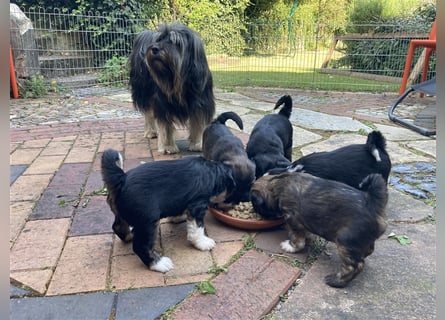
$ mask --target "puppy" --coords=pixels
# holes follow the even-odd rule
[[[283,104],[285,106],[276,114],[271,114],[267,115],[257,122],[252,131],[247,144],[246,149],[248,156],[256,165],[256,178],[260,177],[269,170],[275,168],[285,168],[291,164],[292,158],[292,143],[293,129],[289,119],[292,109],[292,99],[289,95],[285,95],[278,100],[275,106],[274,110]]]
[[[211,250],[215,245],[215,241],[204,234],[204,217],[207,209],[211,203],[223,201],[233,189],[235,185],[230,168],[221,163],[207,160],[202,157],[186,157],[181,159],[160,161],[143,164],[125,173],[122,169],[122,156],[116,150],[108,149],[103,154],[101,161],[101,170],[104,183],[108,191],[107,202],[115,216],[112,228],[116,235],[123,241],[133,241],[133,250],[138,256],[150,269],[161,272],[166,272],[173,268],[172,261],[167,257],[160,256],[154,249],[159,220],[166,217],[179,216],[187,211],[187,239],[199,250]]]
[[[368,134],[366,144],[356,144],[345,146],[329,152],[316,152],[302,157],[294,162],[286,169],[281,168],[270,170],[268,174],[276,174],[284,171],[293,172],[305,172],[323,178],[343,182],[358,189],[362,180],[371,173],[378,173],[382,175],[385,181],[388,181],[391,168],[391,161],[386,149],[386,141],[383,135],[378,131],[373,131]]]
[[[217,205],[219,209],[229,209],[239,202],[245,202],[249,201],[250,189],[255,178],[255,165],[248,157],[241,140],[232,133],[225,123],[228,119],[233,120],[242,131],[243,129],[243,123],[240,117],[235,112],[224,112],[217,117],[204,131],[203,136],[203,156],[207,159],[222,162],[231,168],[233,172],[233,176],[236,184],[235,190],[224,202]]]
[[[301,250],[305,247],[306,233],[310,232],[336,244],[342,263],[341,271],[325,277],[325,282],[332,287],[344,287],[364,268],[364,258],[373,253],[375,241],[385,232],[387,225],[385,214],[385,209],[388,199],[387,187],[386,183],[380,174],[372,174],[366,177],[360,185],[361,190],[336,181],[319,178],[306,173],[292,173],[286,172],[278,175],[267,175],[256,180],[252,188],[251,200],[255,211],[262,216],[269,219],[273,218],[284,217],[286,226],[289,232],[290,239],[281,243],[282,249],[287,252],[296,252]]]
[[[192,29],[180,24],[164,25],[163,23],[156,31],[146,30],[140,33],[135,39],[129,59],[130,71],[129,81],[134,107],[145,116],[145,137],[153,138],[158,136],[158,153],[175,153],[180,152],[175,142],[175,124],[189,129],[189,151],[201,151],[203,130],[211,121],[215,113],[215,106],[212,77],[208,64],[203,44],[199,36]]]

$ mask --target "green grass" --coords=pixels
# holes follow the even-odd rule
[[[212,73],[215,86],[226,89],[232,89],[238,86],[249,86],[272,87],[329,90],[339,91],[386,92],[398,91],[400,84],[382,81],[365,79],[354,76],[324,73],[318,72],[323,62],[326,55],[326,51],[315,52],[306,52],[293,55],[259,55],[244,57],[226,57],[210,56],[208,60]]]

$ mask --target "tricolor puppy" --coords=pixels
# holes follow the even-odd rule
[[[342,263],[340,272],[327,275],[324,282],[333,287],[344,287],[361,272],[364,266],[364,259],[373,252],[375,241],[385,232],[387,225],[385,213],[388,197],[386,182],[380,174],[372,174],[366,177],[360,184],[360,190],[336,181],[319,178],[306,173],[291,173],[287,172],[276,175],[266,175],[256,180],[252,188],[251,199],[255,211],[262,216],[269,219],[283,217],[291,239],[281,243],[281,248],[287,252],[299,252],[305,247],[306,233],[312,233],[336,244]]]
[[[292,99],[289,95],[285,95],[278,100],[274,109],[276,109],[284,103],[284,107],[280,110],[278,114],[270,114],[265,116],[256,123],[250,135],[246,148],[247,156],[256,164],[256,178],[260,177],[272,168],[285,168],[291,164],[292,158],[292,141],[293,129],[289,119],[292,109]]]
[[[329,152],[316,152],[302,157],[294,162],[286,169],[274,169],[269,171],[269,174],[275,174],[286,171],[291,172],[305,172],[323,178],[342,182],[354,187],[358,188],[362,180],[371,173],[380,173],[387,182],[391,168],[391,163],[390,158],[386,150],[386,141],[383,135],[378,131],[373,131],[368,134],[367,140],[365,144],[356,144],[345,146]]]
[[[245,202],[250,200],[250,189],[255,178],[255,165],[248,157],[243,144],[240,138],[236,137],[225,124],[228,119],[233,120],[242,131],[243,129],[243,123],[240,117],[235,112],[224,112],[217,117],[204,131],[203,136],[203,156],[207,159],[222,162],[232,169],[236,187],[234,191],[224,202],[216,206],[221,209],[227,209],[240,202]]]
[[[187,211],[187,239],[198,249],[203,251],[212,249],[215,245],[215,241],[204,234],[204,216],[211,202],[219,202],[227,196],[234,188],[234,182],[230,168],[221,163],[207,160],[202,157],[188,157],[172,160],[157,161],[143,164],[125,173],[122,169],[122,156],[116,150],[108,149],[103,154],[101,162],[102,177],[108,192],[107,201],[115,217],[112,228],[116,235],[123,241],[133,241],[133,250],[150,269],[161,272],[166,272],[173,268],[172,261],[167,257],[160,256],[154,249],[159,220],[166,217],[180,216]]]

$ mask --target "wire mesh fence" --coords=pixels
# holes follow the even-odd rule
[[[314,26],[314,33],[301,32],[306,28],[300,26],[290,29],[282,22],[250,23],[242,32],[242,53],[237,55],[231,54],[234,50],[206,51],[216,87],[251,86],[280,87],[315,89],[365,91],[397,91],[403,71],[409,41],[414,38],[428,38],[428,33],[407,34],[398,31],[398,26],[385,26],[385,33],[348,34],[338,35],[332,32],[322,31],[336,29],[321,21]],[[22,19],[28,22],[11,22],[10,29],[15,68],[19,82],[27,79],[39,77],[53,91],[72,90],[86,94],[94,88],[103,90],[126,89],[128,85],[128,70],[127,61],[135,36],[149,25],[149,21],[134,19],[130,19],[98,13],[89,12],[82,15],[75,15],[56,10],[48,12],[42,9],[23,11]],[[205,39],[206,50],[212,47],[211,39]],[[435,66],[430,71],[429,77],[435,76]],[[421,56],[420,51],[414,59],[416,63]],[[218,25],[212,25],[211,28],[218,28]]]

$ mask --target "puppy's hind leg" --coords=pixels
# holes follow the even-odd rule
[[[280,245],[282,250],[289,253],[293,253],[298,252],[304,249],[306,242],[306,233],[304,227],[298,223],[293,222],[295,223],[291,225],[287,224],[288,233],[290,238],[289,240],[283,241]]]
[[[187,239],[191,242],[193,246],[202,251],[208,251],[214,248],[216,244],[214,240],[206,236],[204,232],[204,216],[205,212],[207,208],[196,208],[191,210],[190,209],[190,213],[187,218]],[[196,214],[197,211],[204,211],[204,215],[200,213]]]
[[[354,252],[345,247],[341,245],[337,245],[338,251],[341,258],[342,262],[341,270],[336,273],[325,276],[325,283],[332,287],[340,288],[344,287],[351,281],[363,270],[364,266],[364,261],[359,252]]]
[[[172,269],[173,269],[173,264],[170,258],[164,256],[160,256],[154,249],[154,246],[158,228],[158,223],[153,224],[134,227],[133,250],[138,256],[146,266],[147,266],[152,270],[165,273]]]

